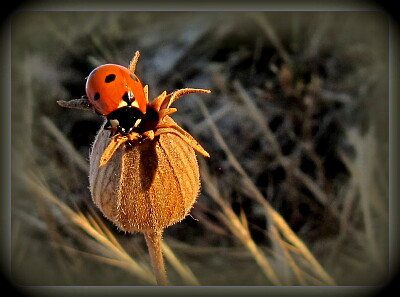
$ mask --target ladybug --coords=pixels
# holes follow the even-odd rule
[[[87,78],[86,87],[87,98],[97,113],[107,118],[108,122],[104,129],[112,130],[112,135],[119,133],[125,135],[130,133],[139,125],[141,120],[147,109],[147,100],[142,83],[135,74],[124,66],[113,64],[105,64],[94,69]]]

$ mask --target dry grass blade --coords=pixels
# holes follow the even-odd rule
[[[280,146],[269,126],[267,125],[264,117],[261,113],[257,107],[248,95],[243,87],[239,81],[235,80],[233,83],[235,90],[239,96],[242,101],[244,102],[253,118],[264,134],[272,147],[275,153],[278,157],[283,165],[286,165],[285,158],[282,153]]]
[[[73,224],[81,229],[109,250],[113,256],[115,261],[119,263],[121,262],[126,263],[126,268],[143,280],[150,284],[154,285],[155,283],[154,277],[148,268],[141,265],[132,258],[127,253],[119,244],[115,244],[117,239],[108,231],[105,231],[104,226],[99,225],[97,221],[93,217],[85,215],[72,209],[67,205],[61,201],[50,191],[49,187],[42,182],[37,178],[33,177],[36,175],[29,176],[26,174],[21,176],[21,177],[39,197],[44,198],[60,208],[60,209]]]
[[[274,47],[275,47],[279,54],[285,62],[286,63],[290,65],[292,64],[292,60],[278,37],[275,32],[275,31],[272,26],[268,21],[267,18],[260,13],[256,13],[258,14],[252,15],[254,19],[264,31],[266,35],[270,40]]]
[[[275,242],[277,247],[279,247],[283,257],[288,265],[291,269],[299,283],[299,285],[303,285],[304,286],[308,284],[305,280],[301,270],[296,263],[287,247],[287,246],[279,234],[275,226],[271,226],[271,231],[273,234],[273,238],[275,238]]]
[[[217,111],[213,112],[210,116],[214,122],[224,117],[225,116],[229,115],[229,112],[231,112],[233,107],[233,103],[229,101],[229,103],[222,105]],[[208,121],[209,120],[205,119],[195,124],[191,129],[192,132],[193,130],[193,134],[196,135],[200,133],[202,131],[207,128],[208,124]]]
[[[328,204],[329,200],[327,196],[314,181],[301,171],[299,168],[290,166],[291,161],[286,157],[283,154],[276,138],[273,133],[269,127],[266,123],[263,116],[257,107],[248,95],[239,81],[234,81],[233,85],[240,97],[246,105],[252,117],[256,122],[264,134],[278,159],[279,163],[284,167],[287,172],[292,172],[294,176],[306,186],[322,204],[331,208],[332,212],[336,215],[338,214],[337,210]]]
[[[73,248],[72,247],[63,245],[59,247],[63,249],[69,253],[72,254],[80,255],[88,257],[103,263],[121,268],[129,272],[133,273],[133,275],[135,275],[131,269],[130,270],[129,264],[121,259],[110,258],[108,257],[90,253]]]
[[[209,124],[216,140],[225,153],[232,166],[241,176],[243,184],[250,196],[261,204],[264,208],[268,217],[271,221],[284,236],[284,237],[301,251],[302,256],[310,263],[314,271],[323,281],[326,285],[334,285],[335,283],[333,280],[318,262],[302,241],[297,236],[291,229],[279,213],[276,212],[261,193],[252,181],[238,161],[229,148],[217,128],[214,122],[210,119]],[[209,118],[209,114],[207,108],[200,100],[196,100],[201,110],[206,118]]]
[[[81,214],[79,217],[75,217],[73,221],[81,228],[103,245],[110,251],[112,251],[116,258],[116,260],[126,263],[127,265],[126,267],[130,270],[136,275],[151,284],[155,284],[153,276],[148,268],[145,268],[133,259],[119,244],[115,245],[116,240],[114,236],[109,232],[105,232],[100,226],[96,224],[92,225],[93,219],[89,220],[88,218],[89,216]]]
[[[233,211],[220,195],[219,191],[212,181],[211,177],[205,168],[205,166],[201,166],[202,177],[205,186],[205,190],[219,205],[222,209],[218,216],[220,219],[242,243],[250,252],[266,277],[275,285],[280,286],[282,282],[276,274],[273,269],[267,258],[260,248],[256,245],[251,236],[247,224],[247,219],[244,219],[242,214],[242,221]]]
[[[123,250],[123,248],[117,240],[111,231],[107,227],[104,222],[95,212],[93,208],[88,209],[91,211],[92,215],[88,215],[88,218],[92,220],[90,221],[93,221],[93,224],[97,225],[99,230],[102,230],[106,237],[110,239],[111,243],[118,249]]]
[[[318,262],[309,250],[302,241],[291,229],[287,224],[283,218],[268,204],[269,212],[275,224],[279,230],[285,237],[285,238],[295,246],[301,254],[308,262],[311,266],[314,271],[323,281],[325,285],[335,285],[335,282]]]
[[[74,163],[78,165],[79,168],[88,173],[89,168],[89,164],[75,149],[70,142],[48,117],[42,115],[41,120],[44,126],[45,130],[49,132],[51,136],[55,138],[55,139],[59,144],[60,149],[64,151],[66,156],[69,156]]]
[[[373,182],[374,162],[376,159],[376,144],[372,130],[363,138],[358,132],[353,129],[348,132],[349,137],[354,144],[358,153],[355,163],[351,162],[347,156],[343,151],[339,153],[346,166],[351,173],[355,185],[360,193],[360,202],[363,215],[363,220],[365,232],[365,237],[368,244],[366,245],[369,256],[378,266],[385,261],[382,261],[382,256],[379,252],[379,245],[377,241],[377,235],[373,225],[373,211],[379,210],[381,208],[376,205],[372,205],[373,201],[373,198],[380,196],[375,187],[375,183]],[[381,199],[374,199],[375,200],[382,201]]]
[[[193,273],[190,268],[179,260],[170,248],[165,242],[162,242],[162,247],[164,255],[166,258],[179,274],[186,284],[194,286],[200,286],[200,283]]]

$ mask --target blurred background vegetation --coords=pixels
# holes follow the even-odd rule
[[[173,104],[180,111],[172,116],[199,141],[211,155],[210,159],[200,158],[203,188],[191,215],[165,231],[167,269],[172,285],[371,285],[382,284],[388,275],[388,20],[383,13],[370,11],[354,12],[103,12],[20,11],[12,18],[12,274],[17,283],[27,285],[154,285],[143,235],[121,233],[97,211],[92,203],[88,186],[88,157],[91,143],[103,120],[93,112],[62,109],[55,101],[79,98],[85,94],[85,78],[94,67],[104,63],[128,64],[137,49],[141,52],[137,73],[144,84],[148,84],[151,99],[165,90],[170,92],[183,87],[212,89],[212,95],[189,95]]]

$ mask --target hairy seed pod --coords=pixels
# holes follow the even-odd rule
[[[99,166],[102,154],[112,140],[109,136],[109,132],[101,129],[98,134],[93,145],[90,157],[90,188],[93,200],[107,218],[113,222],[122,230],[130,232],[143,232],[161,230],[184,219],[191,209],[200,190],[199,169],[194,149],[177,133],[163,133],[152,139],[127,141],[118,148],[107,163],[103,166]],[[166,116],[163,121],[173,125],[177,125],[170,117]]]

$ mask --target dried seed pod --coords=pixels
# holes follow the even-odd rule
[[[122,230],[132,232],[145,232],[153,230],[161,230],[185,218],[191,209],[198,195],[200,189],[199,170],[194,150],[179,134],[169,133],[163,133],[157,136],[153,140],[147,139],[143,140],[127,141],[117,149],[111,158],[104,166],[99,167],[102,154],[112,140],[109,136],[109,132],[100,129],[93,146],[90,158],[90,188],[93,200],[107,218],[116,224]],[[177,125],[168,115],[163,120],[171,125]]]

